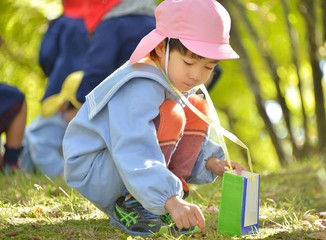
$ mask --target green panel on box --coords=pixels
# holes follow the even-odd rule
[[[241,236],[241,217],[242,209],[243,183],[243,179],[241,176],[235,175],[231,173],[225,172],[223,176],[222,187],[222,191],[220,205],[219,209],[218,226],[218,231],[225,234],[235,236]]]

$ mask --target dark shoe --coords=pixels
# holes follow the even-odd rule
[[[124,229],[124,231],[130,234],[139,235],[145,235],[156,234],[161,235],[165,234],[169,232],[168,226],[164,223],[162,221],[158,215],[153,214],[144,208],[136,199],[132,198],[125,200],[125,197],[120,197],[116,202],[113,213],[113,217],[110,218],[110,224],[118,226]]]
[[[175,223],[172,219],[169,213],[168,213],[164,215],[161,215],[161,218],[162,222],[163,222],[169,226],[172,231],[173,232],[179,234],[192,234],[201,232],[201,231],[197,226],[189,228],[178,229]]]

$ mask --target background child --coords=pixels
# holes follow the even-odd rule
[[[83,66],[87,50],[90,45],[90,38],[83,20],[85,4],[87,0],[62,0],[63,11],[62,15],[50,22],[47,30],[43,36],[39,51],[39,63],[44,73],[48,79],[47,84],[42,101],[51,96],[60,92],[63,83],[65,79],[70,73],[81,70]]]
[[[195,94],[199,87],[209,79],[218,61],[224,59],[233,59],[238,57],[229,44],[230,18],[228,12],[215,0],[165,0],[155,10],[156,28],[142,39],[126,64],[121,67],[99,85],[86,97],[86,101],[68,127],[63,142],[65,162],[65,177],[68,184],[77,190],[110,216],[111,223],[120,226],[128,233],[142,235],[167,232],[172,219],[175,223],[171,230],[191,228],[197,226],[204,230],[205,222],[204,217],[199,207],[184,200],[189,191],[188,183],[201,184],[211,182],[223,174],[227,166],[221,147],[209,138],[210,126],[190,109],[194,107],[204,116],[208,116],[210,111],[205,100]],[[233,161],[232,166],[240,174],[242,167]]]
[[[75,86],[75,89],[69,89],[70,94],[76,94],[76,90],[80,83],[82,73],[72,73],[82,69],[87,51],[90,45],[90,38],[83,20],[84,15],[85,5],[87,0],[62,0],[63,12],[59,17],[50,22],[48,28],[43,37],[39,51],[39,63],[43,71],[47,78],[47,83],[41,103],[41,112],[29,125],[25,132],[24,143],[25,148],[22,154],[21,169],[26,172],[35,172],[38,168],[42,173],[52,177],[62,175],[63,170],[62,141],[67,122],[63,116],[69,112],[76,112],[76,106],[79,106],[78,102],[70,105],[66,100],[75,96],[67,96],[63,94],[67,89],[62,88],[65,81],[67,86]],[[76,78],[78,80],[70,80]]]
[[[2,171],[5,166],[12,168],[18,168],[18,159],[20,154],[22,150],[22,139],[23,139],[26,122],[27,112],[27,105],[25,99],[25,95],[21,91],[16,88],[6,84],[0,82],[0,137],[4,132],[6,135],[6,140],[4,146],[4,155],[0,154],[0,167]],[[1,143],[1,137],[0,140]]]
[[[131,0],[109,0],[105,1],[97,0],[86,0],[89,4],[85,9],[84,17],[88,33],[91,37],[92,41],[91,45],[87,52],[84,69],[82,69],[85,74],[77,94],[77,98],[82,104],[85,100],[85,96],[99,84],[104,79],[128,60],[131,54],[141,39],[155,27],[154,10],[156,6],[156,0],[143,0],[139,1]]]
[[[69,75],[64,82],[60,93],[52,95],[43,102],[42,116],[38,116],[26,129],[23,142],[24,148],[21,155],[21,170],[30,173],[34,173],[38,170],[43,174],[47,175],[50,177],[63,176],[64,162],[62,150],[62,140],[67,126],[70,121],[76,114],[80,106],[79,102],[75,98],[76,92],[80,84],[83,75],[82,72],[76,72]]]

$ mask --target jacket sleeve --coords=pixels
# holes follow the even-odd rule
[[[43,71],[46,76],[50,76],[51,72],[54,67],[57,57],[59,53],[59,44],[61,31],[63,31],[62,26],[62,21],[63,17],[61,15],[60,17],[50,22],[48,28],[43,37],[41,43],[39,51],[39,63]]]
[[[166,201],[171,197],[175,195],[182,195],[182,187],[179,179],[166,167],[165,160],[157,140],[156,131],[153,120],[159,114],[159,108],[165,98],[164,88],[159,84],[149,80],[135,79],[121,88],[119,92],[112,98],[108,105],[109,113],[109,126],[111,130],[111,148],[113,159],[117,168],[128,191],[148,210],[156,214],[164,214],[166,211],[164,207]]]
[[[63,139],[63,152],[65,161],[64,168],[64,177],[68,185],[76,190],[93,203],[102,211],[109,215],[112,211],[117,198],[122,195],[124,187],[123,183],[112,160],[109,147],[110,143],[109,132],[107,121],[107,109],[103,110],[95,117],[91,120],[88,120],[88,112],[85,103],[80,109],[77,114],[68,126]]]
[[[88,121],[86,103],[82,106],[75,118],[70,123],[64,136],[65,177],[68,185],[74,188],[91,201],[99,208],[107,213],[113,208],[115,201],[126,189],[148,210],[156,214],[162,214],[166,213],[164,206],[167,199],[174,195],[182,195],[182,186],[180,180],[168,170],[156,136],[156,130],[152,120],[158,115],[160,105],[165,100],[164,88],[154,81],[146,79],[132,79],[118,90],[109,101],[107,105],[90,120]]]
[[[214,157],[218,159],[223,160],[225,159],[224,153],[221,146],[211,139],[207,137],[206,137],[202,148],[200,152],[191,175],[187,181],[190,183],[199,184],[210,183],[214,181],[217,177],[217,175],[213,173],[213,172],[206,169],[206,162],[210,157]]]

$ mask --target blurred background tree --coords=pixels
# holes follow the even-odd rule
[[[325,1],[288,0],[274,1],[248,1],[240,0],[228,1],[224,0],[220,2],[229,10],[233,21],[231,39],[232,44],[241,57],[237,63],[227,63],[224,69],[232,65],[233,70],[227,73],[230,85],[224,89],[231,89],[237,93],[233,98],[238,98],[237,102],[227,102],[228,97],[224,96],[224,103],[222,109],[227,109],[228,118],[235,119],[230,126],[235,133],[245,140],[253,151],[254,160],[256,165],[265,165],[264,169],[277,165],[284,166],[295,160],[301,160],[314,155],[322,155],[326,150],[325,89],[325,81],[323,77],[323,73],[325,54]],[[216,87],[216,102],[218,107],[220,101],[218,95],[218,87]],[[240,86],[237,81],[246,81],[247,86]],[[251,102],[245,104],[244,98]],[[229,94],[229,90],[224,94]],[[274,159],[279,159],[276,163]]]
[[[40,101],[43,95],[46,82],[46,78],[41,69],[38,63],[38,53],[41,40],[47,28],[48,22],[61,14],[61,7],[60,0],[55,1],[51,0],[1,0],[0,5],[0,81],[10,84],[17,87],[26,94],[28,105],[28,123],[38,114],[40,106]]]
[[[326,70],[326,17],[324,13],[326,9],[326,0],[220,0],[232,17],[231,44],[241,57],[239,60],[221,61],[223,72],[221,79],[210,93],[215,104],[224,127],[239,137],[250,149],[254,165],[254,170],[258,172],[267,171],[274,171],[283,166],[315,156],[323,156],[326,152],[325,86],[325,80],[322,73]],[[39,102],[43,94],[46,80],[38,64],[38,52],[41,39],[47,27],[47,22],[61,14],[60,0],[0,0],[1,13],[0,18],[0,82],[6,82],[18,87],[25,93],[28,101],[28,123],[34,118],[39,110]],[[245,151],[236,145],[227,141],[232,160],[245,164],[247,160]]]

